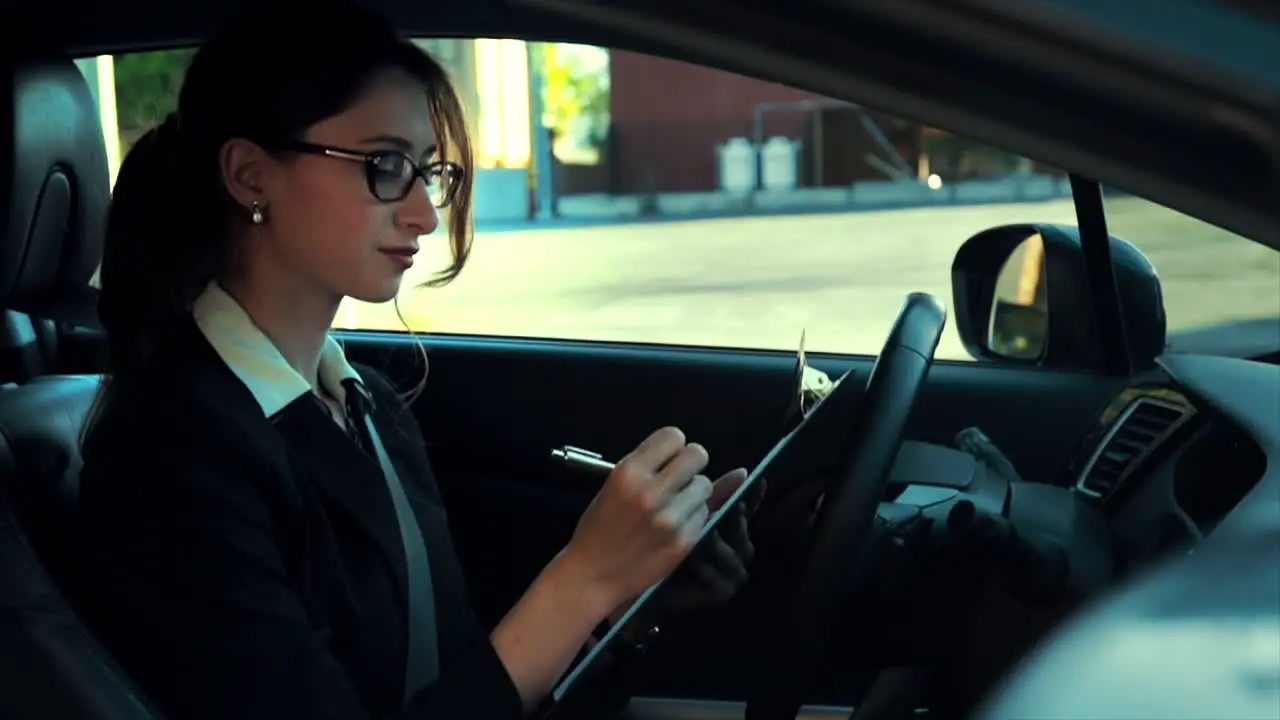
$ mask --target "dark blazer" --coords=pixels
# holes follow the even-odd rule
[[[418,423],[386,380],[372,368],[357,367],[375,401],[374,422],[397,469],[425,537],[435,588],[442,677],[401,707],[407,621],[404,554],[394,510],[377,460],[342,431],[312,394],[299,398],[270,419],[192,323],[184,323],[144,379],[124,390],[87,441],[80,502],[86,614],[102,638],[166,713],[176,718],[236,719],[397,718],[502,720],[521,716],[520,697],[472,611]]]

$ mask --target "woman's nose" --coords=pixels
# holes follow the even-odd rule
[[[439,227],[439,213],[431,199],[427,186],[422,179],[418,178],[410,189],[409,193],[397,211],[397,223],[418,235],[427,235],[432,233]]]

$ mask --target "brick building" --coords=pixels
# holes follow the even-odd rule
[[[837,106],[816,93],[675,60],[624,51],[611,52],[611,137],[606,151],[610,191],[617,193],[711,191],[719,186],[716,147],[731,137],[752,137],[758,105],[771,104],[762,121],[763,136],[784,135],[804,142],[801,159],[800,184],[805,185],[846,185],[861,178],[884,178],[884,174],[866,163],[865,156],[879,149],[862,124],[859,109]],[[872,115],[886,136],[913,169],[919,152],[919,126]],[[805,101],[825,103],[825,108],[800,107]]]

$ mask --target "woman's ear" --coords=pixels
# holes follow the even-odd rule
[[[233,200],[247,211],[257,203],[263,206],[269,204],[268,191],[277,168],[276,160],[260,146],[250,141],[239,138],[234,138],[227,141],[221,149],[219,156],[220,175],[225,188]]]

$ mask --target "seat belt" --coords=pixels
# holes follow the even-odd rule
[[[439,676],[438,640],[433,585],[425,541],[396,469],[389,457],[373,422],[371,411],[373,402],[366,389],[353,379],[342,382],[346,391],[348,413],[357,424],[362,420],[364,438],[377,457],[393,503],[402,541],[406,564],[408,625],[403,702],[407,702],[423,688],[435,682]]]

